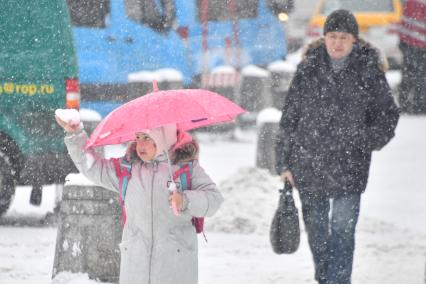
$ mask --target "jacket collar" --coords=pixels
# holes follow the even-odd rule
[[[362,39],[358,39],[353,48],[351,52],[348,56],[351,62],[356,61],[360,61],[361,64],[377,64],[380,69],[385,72],[388,68],[388,63],[386,58],[384,54],[378,49],[372,45],[368,42]],[[302,61],[303,62],[302,66],[308,67],[314,67],[318,65],[321,65],[327,62],[329,65],[329,57],[326,50],[325,45],[325,39],[322,37],[306,46],[303,52]]]

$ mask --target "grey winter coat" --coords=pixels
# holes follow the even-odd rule
[[[384,66],[377,50],[366,42],[361,40],[354,44],[353,48],[346,60],[346,66],[340,71],[333,71],[323,38],[309,45],[305,57],[299,65],[291,84],[282,115],[276,147],[277,173],[289,168],[293,174],[298,190],[333,196],[349,193],[360,193],[365,190],[367,182],[372,151],[380,149],[392,139],[399,117],[399,111],[392,97],[390,89],[385,77]]]
[[[175,216],[169,206],[167,184],[169,178],[167,160],[162,155],[152,162],[144,163],[140,160],[133,163],[131,172],[132,176],[129,182],[125,199],[127,218],[123,231],[122,243],[120,245],[121,255],[120,284],[194,284],[198,282],[198,244],[195,229],[191,223],[192,216],[200,217],[205,216],[211,216],[216,212],[223,201],[222,196],[215,185],[195,159],[193,163],[193,171],[191,176],[192,190],[184,192],[187,202],[186,208],[179,216]],[[87,138],[85,131],[81,133],[65,137],[65,142],[71,157],[80,172],[96,184],[105,188],[118,192],[118,180],[112,160],[102,159],[94,150],[83,151]],[[180,159],[194,159],[194,152],[188,151],[186,155],[184,150],[180,155]],[[173,172],[178,169],[178,165],[173,165]]]

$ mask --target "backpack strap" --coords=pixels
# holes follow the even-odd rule
[[[180,183],[181,185],[180,189],[181,191],[186,190],[191,190],[192,188],[191,180],[192,172],[193,165],[191,161],[186,163],[182,163],[180,164],[180,168],[174,173],[173,178],[175,181],[179,176],[180,178]]]
[[[125,207],[125,197],[128,184],[129,181],[131,177],[131,171],[132,165],[124,158],[121,159],[121,161],[117,158],[113,158],[112,160],[114,164],[115,168],[116,174],[119,180],[119,198],[120,204],[122,208],[122,228],[125,225],[127,217]]]

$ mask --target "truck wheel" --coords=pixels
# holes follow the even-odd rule
[[[12,201],[13,197],[15,193],[15,186],[11,167],[6,163],[5,158],[0,156],[0,216],[2,216],[8,209]]]

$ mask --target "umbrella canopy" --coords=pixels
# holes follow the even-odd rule
[[[181,89],[179,90],[170,90],[156,91],[140,97],[125,104],[112,111],[109,115],[105,117],[95,129],[92,134],[86,145],[86,149],[90,147],[115,144],[119,144],[133,140],[136,132],[159,127],[169,124],[175,123],[180,130],[188,130],[200,127],[231,121],[238,115],[246,111],[226,98],[216,93],[207,90],[199,89]]]

